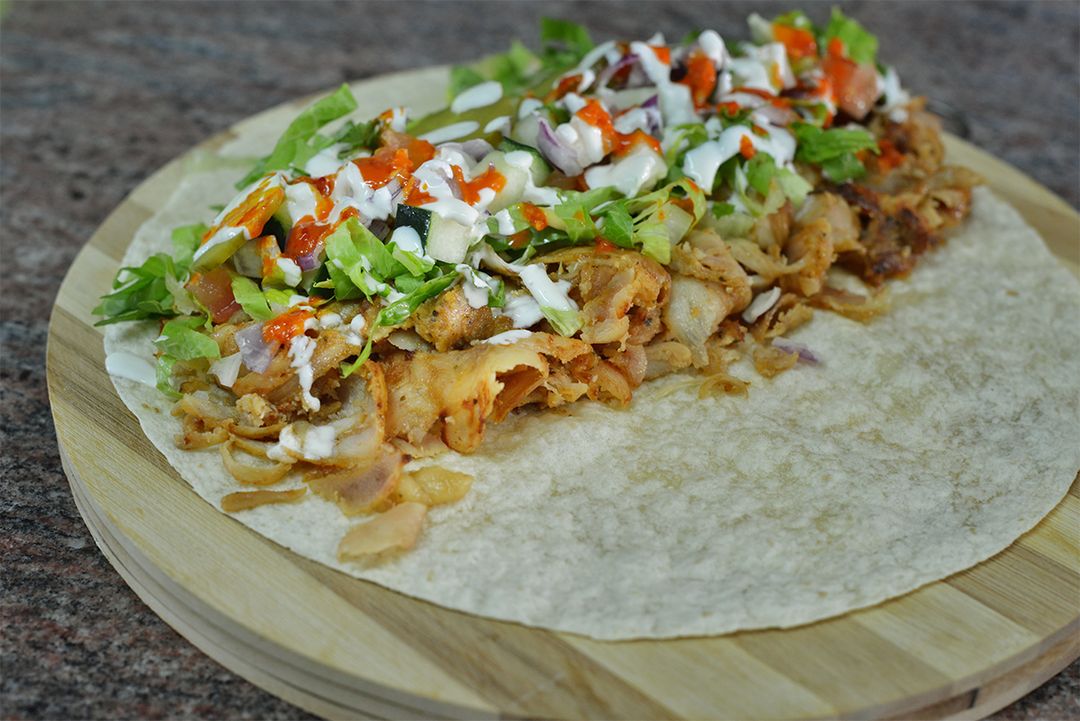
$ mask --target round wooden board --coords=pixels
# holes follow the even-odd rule
[[[878,606],[793,629],[744,632],[717,637],[657,641],[603,642],[450,611],[347,576],[300,557],[260,537],[199,498],[146,439],[105,373],[101,334],[89,312],[106,289],[135,230],[172,191],[183,172],[178,158],[143,183],[108,217],[76,259],[61,288],[52,315],[48,345],[49,392],[64,466],[78,507],[100,548],[139,596],[179,632],[219,662],[272,693],[326,717],[475,717],[491,716],[639,718],[983,717],[1036,687],[1080,655],[1080,491],[1076,482],[1053,513],[1001,554],[973,568]],[[982,173],[996,192],[1017,207],[1075,273],[1080,267],[1080,217],[1063,201],[1021,173],[964,142],[948,138],[950,157]],[[431,68],[355,84],[362,111],[373,114],[397,101],[427,109],[444,97],[445,68]],[[199,147],[214,150],[235,137],[283,128],[304,100],[261,113]]]

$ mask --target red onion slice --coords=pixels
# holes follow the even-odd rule
[[[278,342],[268,343],[263,339],[263,323],[251,325],[236,333],[235,337],[244,365],[253,372],[262,373],[266,371],[280,345]]]
[[[663,130],[663,118],[659,102],[659,95],[654,95],[639,106],[645,112],[648,123],[648,130],[649,134],[655,137],[661,137]]]
[[[578,158],[577,150],[563,142],[557,135],[545,119],[539,118],[539,131],[537,140],[538,148],[547,160],[567,176],[576,176],[581,174],[584,170]]]

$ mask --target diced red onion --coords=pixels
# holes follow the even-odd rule
[[[299,256],[295,259],[297,264],[302,271],[309,271],[319,266],[319,259],[318,257],[321,247],[320,243],[320,247],[313,251]]]
[[[538,148],[547,160],[567,176],[577,176],[583,172],[583,168],[579,161],[577,149],[569,146],[558,137],[546,119],[539,118],[539,131],[537,139]]]
[[[654,95],[639,106],[645,111],[648,122],[648,130],[649,134],[655,137],[659,137],[663,131],[663,118],[659,103],[659,95]]]
[[[280,345],[278,342],[268,343],[263,339],[263,323],[251,325],[236,333],[235,337],[244,365],[253,372],[262,373],[266,371],[270,364]]]
[[[772,345],[787,353],[797,353],[799,357],[798,361],[814,365],[819,364],[821,361],[819,357],[806,346],[800,343],[781,337],[773,338]]]

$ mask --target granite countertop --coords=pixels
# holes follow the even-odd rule
[[[756,3],[701,3],[571,4],[547,2],[317,4],[313,3],[41,2],[0,2],[0,240],[4,260],[0,301],[0,469],[4,571],[0,602],[3,625],[0,712],[6,718],[299,718],[308,716],[236,676],[196,650],[139,601],[100,554],[77,513],[62,471],[47,402],[44,357],[49,312],[59,283],[77,251],[114,206],[158,167],[197,142],[258,110],[341,83],[400,69],[465,60],[502,49],[513,34],[533,39],[539,15],[570,17],[588,23],[595,37],[636,37],[659,30],[675,38],[696,27],[713,27],[725,34],[743,35],[742,17],[756,9],[767,15],[787,8]],[[1075,206],[1080,205],[1080,67],[1080,3],[874,3],[844,5],[881,38],[881,55],[899,68],[905,83],[967,112],[974,142],[1033,176]],[[993,718],[1014,719],[1080,718],[1080,663],[1075,663],[1048,683]],[[823,17],[828,7],[818,4],[812,13]]]

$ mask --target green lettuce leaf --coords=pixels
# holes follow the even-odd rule
[[[604,221],[601,233],[603,237],[615,245],[624,248],[633,248],[633,220],[624,202],[615,202],[605,208],[601,214]]]
[[[98,305],[91,311],[93,315],[104,316],[94,324],[100,326],[118,322],[171,317],[178,314],[174,306],[174,298],[169,288],[169,278],[176,282],[185,275],[176,265],[173,258],[163,252],[149,257],[141,266],[120,268],[113,282],[113,292],[102,296]]]
[[[216,359],[220,357],[220,352],[217,344],[213,339],[197,330],[204,325],[206,319],[199,317],[185,317],[171,320],[165,324],[159,337],[154,342],[155,346],[165,354],[179,360],[191,360],[201,358]]]
[[[462,65],[451,67],[450,80],[448,94],[451,99],[455,97],[465,90],[486,81],[485,78],[476,70],[468,66]]]
[[[397,247],[394,243],[390,243],[391,252],[392,258],[405,268],[409,275],[416,277],[421,277],[431,270],[435,264],[434,260],[422,257],[411,251],[407,251]]]
[[[176,227],[171,234],[171,241],[174,249],[173,256],[177,269],[187,270],[190,266],[193,256],[208,228],[204,223]]]
[[[587,30],[581,25],[565,20],[545,17],[541,19],[541,41],[544,48],[544,56],[545,65],[552,66],[566,66],[575,64],[583,58],[594,46]]]
[[[526,47],[515,39],[507,52],[488,56],[477,62],[452,68],[448,93],[449,97],[453,98],[468,88],[488,80],[498,81],[503,87],[505,95],[518,95],[523,91],[533,87],[537,82],[537,72],[541,66],[540,60]]]
[[[249,316],[256,320],[264,321],[274,317],[275,313],[270,309],[268,300],[258,285],[251,279],[234,273],[231,279],[231,288],[235,299]]]
[[[801,177],[789,169],[776,165],[774,160],[768,153],[758,152],[747,162],[745,171],[748,183],[755,190],[763,196],[768,196],[773,182],[778,183],[785,196],[797,207],[801,206],[806,196],[812,189],[812,185]]]
[[[642,254],[655,260],[664,265],[669,264],[672,243],[669,239],[669,235],[666,225],[654,215],[650,215],[634,228],[634,241],[640,245]]]
[[[494,286],[489,288],[488,299],[488,307],[501,308],[505,306],[505,299],[506,283],[500,278],[496,277],[492,277],[489,282],[489,286]]]
[[[541,306],[541,311],[547,319],[559,334],[568,337],[574,335],[583,325],[583,319],[579,310],[559,310],[546,306]]]
[[[864,165],[851,153],[847,153],[840,156],[824,161],[821,166],[824,175],[830,180],[838,183],[863,177],[867,173]]]
[[[360,149],[375,150],[379,145],[380,135],[383,125],[377,120],[359,123],[349,120],[342,127],[330,140],[327,145],[343,144],[347,146],[339,152],[339,157],[344,158],[354,154]]]
[[[589,241],[596,237],[597,230],[588,208],[579,199],[567,199],[552,208],[557,217],[562,220],[565,232],[574,243]]]
[[[869,150],[875,153],[879,152],[877,143],[870,132],[859,129],[831,129],[827,130],[805,123],[794,123],[792,129],[798,142],[796,160],[820,166],[827,177],[835,182],[861,177],[865,173],[865,169],[855,154],[864,150]]]
[[[322,149],[333,143],[333,139],[318,135],[318,130],[327,124],[355,110],[357,103],[347,84],[343,85],[330,95],[321,99],[298,115],[287,128],[269,155],[259,160],[248,174],[236,184],[236,188],[244,188],[257,180],[268,172],[302,166]]]
[[[712,206],[711,212],[714,218],[719,219],[729,215],[735,212],[735,205],[725,202],[716,201]]]
[[[155,370],[156,372],[156,388],[168,397],[177,400],[183,396],[177,391],[173,385],[172,380],[173,369],[177,360],[176,358],[168,355],[163,355],[158,358]]]
[[[846,50],[847,57],[858,63],[875,63],[878,46],[878,41],[876,37],[867,31],[855,20],[846,16],[842,11],[834,7],[831,14],[830,21],[824,32],[822,47],[827,47],[829,42],[834,38],[839,38],[843,43]]]
[[[327,257],[326,265],[335,294],[338,299],[354,298],[357,290],[369,298],[387,292],[386,280],[408,271],[405,266],[395,258],[387,247],[355,218],[349,218],[324,240]],[[318,283],[315,287],[330,287],[323,283]]]
[[[852,153],[867,149],[877,151],[877,144],[869,130],[836,128],[826,130],[806,123],[793,123],[792,128],[798,142],[796,158],[801,161],[814,164],[818,164],[846,153]]]

